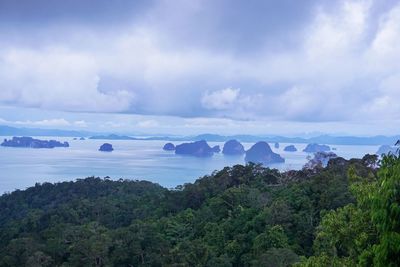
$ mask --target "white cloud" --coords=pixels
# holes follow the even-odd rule
[[[400,107],[399,103],[400,95],[400,72],[397,73],[386,78],[380,83],[379,88],[377,92],[377,97],[366,103],[362,106],[362,113],[371,115],[370,117],[378,119],[384,117],[389,118],[400,119]]]
[[[127,126],[127,124],[122,122],[106,121],[108,122],[106,122],[102,124],[101,123],[101,127],[107,129],[118,128],[122,128]]]
[[[390,100],[398,97],[397,78],[400,66],[400,3],[384,13],[376,13],[379,18],[372,18],[375,1],[346,0],[336,3],[332,9],[324,7],[315,10],[314,16],[295,37],[294,45],[283,48],[257,47],[257,51],[234,51],[178,42],[178,37],[161,31],[158,23],[144,22],[126,26],[110,36],[93,31],[88,38],[74,38],[67,36],[62,41],[49,39],[37,46],[20,44],[11,48],[0,44],[0,103],[19,106],[74,111],[107,112],[134,112],[145,114],[246,118],[255,116],[293,120],[350,120],[363,114],[367,118],[383,111],[388,104],[391,111],[385,114],[393,119],[398,117],[400,103]],[[194,15],[202,9],[202,1],[184,5]],[[146,15],[156,21],[158,16],[151,16],[169,7],[169,2],[164,2],[154,12]],[[181,15],[175,26],[192,19],[192,15]],[[157,124],[145,121],[136,124],[140,127],[152,127]],[[203,92],[204,88],[223,88],[229,85],[234,86],[220,90]],[[118,83],[101,83],[109,77]],[[82,35],[85,31],[77,27],[76,32]]]
[[[137,127],[144,128],[150,128],[159,127],[160,125],[158,121],[154,120],[143,120],[145,121],[140,121],[137,123]]]
[[[391,70],[400,68],[400,3],[397,6],[381,17],[377,32],[372,42],[370,48],[366,52],[366,56],[368,60],[370,69],[373,71],[377,71],[385,73]]]
[[[184,119],[184,123],[183,126],[187,128],[229,128],[234,127],[239,124],[235,121],[230,119],[220,118],[210,118],[198,117],[200,118],[196,118]]]
[[[208,109],[223,110],[231,108],[236,102],[238,98],[240,91],[240,89],[227,88],[225,89],[219,90],[211,92],[206,91],[201,100],[203,106]]]
[[[41,50],[27,49],[12,49],[0,51],[0,85],[2,89],[0,92],[0,102],[11,103],[22,106],[75,111],[99,111],[114,112],[126,110],[132,104],[133,96],[131,92],[117,89],[108,93],[105,93],[98,90],[98,85],[99,79],[98,72],[99,70],[95,59],[88,54],[70,51],[64,48],[52,47]]]
[[[47,119],[35,121],[28,120],[26,121],[20,121],[10,122],[19,125],[41,126],[47,126],[45,127],[52,126],[70,126],[71,124],[70,122],[62,118],[58,119]]]
[[[87,123],[84,120],[70,121],[63,118],[52,119],[34,120],[6,120],[2,118],[0,118],[0,123],[11,125],[22,126],[46,127],[65,127],[74,126],[80,128],[84,128],[88,127]]]
[[[302,117],[312,115],[309,113],[315,113],[315,107],[319,108],[326,103],[319,103],[320,99],[319,95],[315,93],[309,88],[294,86],[284,93],[280,98],[280,106],[285,108],[281,111],[285,112],[286,116],[290,118]]]
[[[87,128],[88,126],[87,122],[83,120],[77,120],[79,121],[75,121],[74,124],[75,126],[83,128]]]
[[[316,14],[315,20],[307,32],[305,42],[305,51],[310,60],[322,63],[327,60],[333,60],[339,56],[343,56],[350,52],[356,52],[355,49],[359,49],[359,43],[363,40],[367,24],[368,12],[371,5],[371,1],[344,1],[338,12],[332,14],[321,10]]]

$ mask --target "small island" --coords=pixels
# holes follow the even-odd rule
[[[278,142],[277,141],[274,145],[274,148],[278,149],[280,146]]]
[[[332,152],[317,152],[313,155],[315,156],[312,158],[309,156],[308,155],[309,160],[310,161],[306,163],[303,168],[306,169],[314,169],[317,167],[326,167],[331,159],[335,159],[339,157],[334,153]]]
[[[175,149],[175,145],[171,143],[167,143],[163,146],[163,150],[168,151],[174,151]]]
[[[219,145],[215,145],[217,146],[212,147],[213,152],[216,153],[220,153],[221,150]]]
[[[189,155],[199,157],[208,157],[213,156],[214,151],[213,150],[204,139],[200,141],[196,141],[191,143],[184,143],[176,146],[175,149],[175,154]]]
[[[296,152],[297,150],[297,148],[293,145],[289,145],[285,147],[284,150],[284,151],[289,152]]]
[[[380,156],[382,155],[386,155],[390,153],[395,154],[397,150],[397,148],[393,146],[385,145],[381,145],[383,146],[380,146],[377,152],[375,153]]]
[[[2,146],[9,147],[14,147],[35,148],[46,148],[65,147],[69,147],[69,143],[67,142],[61,142],[54,140],[43,140],[35,139],[31,137],[12,137],[14,138],[8,140],[4,138],[4,142],[0,145]]]
[[[278,154],[273,152],[271,148],[267,142],[266,142],[260,141],[262,142],[258,142],[251,147],[246,153],[245,159],[246,163],[251,162],[256,163],[260,163],[266,165],[276,163],[281,163],[285,162],[285,159],[283,158]]]
[[[104,144],[100,146],[99,151],[106,152],[110,152],[114,150],[111,144],[107,143],[104,143]]]
[[[310,153],[322,152],[326,152],[331,150],[329,146],[325,145],[315,144],[317,143],[311,143],[313,144],[308,144],[304,150],[303,151],[303,152]]]
[[[226,155],[243,155],[245,152],[245,150],[242,144],[238,141],[233,139],[226,142],[224,145],[222,153]]]

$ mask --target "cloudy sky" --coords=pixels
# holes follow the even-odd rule
[[[319,0],[242,1],[220,0],[117,0],[113,1],[105,0],[0,0],[0,124],[13,126],[61,128],[132,133],[166,133],[181,134],[207,132],[230,134],[242,133],[275,134],[324,133],[369,135],[378,134],[399,134],[400,113],[400,0],[337,1]]]

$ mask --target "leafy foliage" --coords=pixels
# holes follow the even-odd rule
[[[18,190],[0,197],[0,266],[290,266],[296,263],[306,266],[365,266],[380,262],[385,266],[395,266],[398,254],[399,206],[399,166],[398,159],[393,156],[384,160],[377,174],[377,157],[367,156],[362,159],[345,160],[341,158],[331,159],[326,167],[317,166],[299,171],[280,172],[252,164],[229,167],[199,179],[194,183],[180,186],[173,190],[168,190],[150,182],[121,180],[114,181],[92,177],[74,182],[51,183],[38,184],[24,191]]]
[[[303,260],[300,266],[341,266],[400,266],[400,157],[390,154],[383,158],[377,176],[364,173],[353,166],[348,169],[351,183],[350,189],[356,199],[356,203],[352,203],[338,209],[330,211],[323,216],[321,223],[317,230],[314,248],[315,255]],[[368,166],[375,166],[372,156],[365,156],[362,161]]]

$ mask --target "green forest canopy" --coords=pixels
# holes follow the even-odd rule
[[[186,184],[171,191],[151,182],[123,180],[114,181],[92,177],[71,182],[37,184],[23,191],[19,190],[0,197],[0,266],[293,266],[400,266],[400,159],[394,155],[385,156],[378,164],[376,156],[367,155],[363,158],[347,160],[340,158],[331,159],[327,167],[316,166],[298,171],[281,172],[254,164],[232,166],[203,177],[192,184]]]

